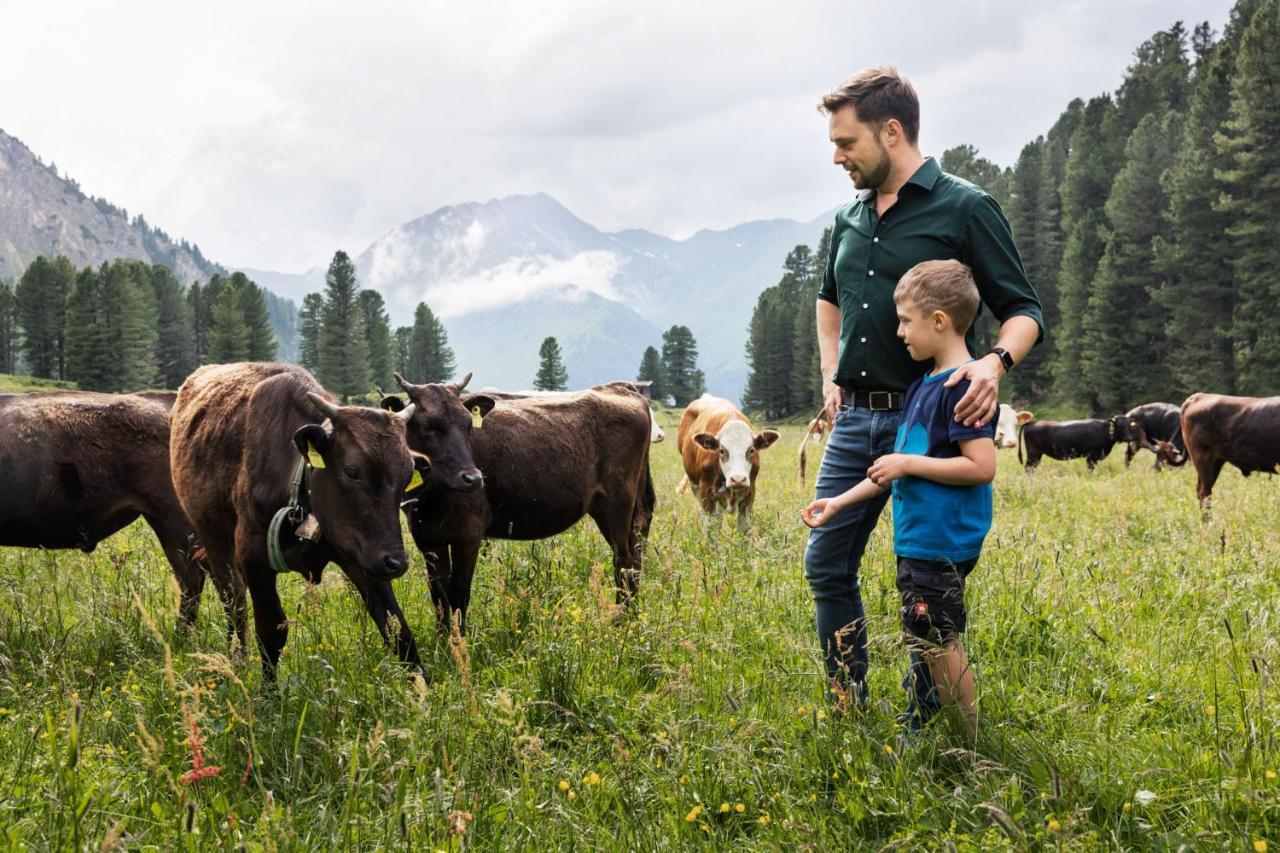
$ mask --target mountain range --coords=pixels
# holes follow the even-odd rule
[[[634,376],[646,346],[661,348],[661,331],[677,323],[693,330],[709,391],[737,399],[743,390],[747,369],[744,347],[750,317],[759,293],[780,279],[784,257],[797,244],[815,245],[833,213],[805,222],[783,219],[753,221],[724,230],[702,230],[681,241],[638,228],[608,233],[585,222],[545,193],[443,207],[389,230],[354,257],[361,285],[382,293],[395,326],[410,324],[416,303],[425,300],[443,320],[461,372],[474,371],[473,387],[525,388],[532,384],[541,339],[553,335],[560,343],[572,388]],[[184,240],[176,242],[161,230],[102,199],[90,197],[13,137],[0,130],[0,279],[15,280],[37,254],[64,254],[80,267],[122,257],[167,264],[184,283],[227,271]],[[270,299],[282,359],[296,353],[296,306],[305,294],[323,290],[326,259],[317,259],[317,266],[299,275],[245,267],[241,270],[279,299]]]

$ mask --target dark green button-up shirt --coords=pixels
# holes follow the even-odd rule
[[[862,391],[883,390],[902,391],[928,370],[930,362],[914,362],[896,333],[898,323],[892,294],[900,277],[915,264],[929,260],[958,259],[972,269],[983,303],[1001,323],[1013,316],[1024,315],[1034,318],[1043,334],[1044,327],[1039,298],[1027,278],[1008,223],[997,203],[984,190],[942,171],[934,158],[928,158],[899,191],[897,201],[880,217],[876,212],[874,191],[866,191],[837,213],[819,297],[838,306],[842,311],[836,384]],[[966,337],[971,353],[975,349],[975,334],[972,327]]]

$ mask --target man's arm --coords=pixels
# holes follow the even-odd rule
[[[1006,372],[1000,358],[994,354],[988,354],[974,362],[957,368],[944,384],[949,388],[967,377],[971,383],[968,391],[957,404],[954,418],[968,426],[984,426],[994,419],[994,412],[998,402],[998,387]],[[1009,352],[1016,366],[1028,354],[1039,338],[1040,328],[1035,319],[1026,315],[1011,316],[1001,325],[997,345]]]
[[[913,476],[946,485],[962,486],[989,483],[994,479],[996,467],[995,447],[992,439],[984,437],[958,441],[962,455],[952,458],[934,458],[921,455],[895,453],[880,457],[868,471],[868,478],[878,485],[885,486],[894,480],[907,476]]]
[[[835,384],[834,379],[838,366],[841,313],[840,308],[835,303],[819,298],[816,303],[817,338],[819,350],[824,407],[830,422],[833,424],[838,407],[843,403],[843,394],[841,388]]]

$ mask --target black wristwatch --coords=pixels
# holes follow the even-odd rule
[[[994,347],[985,355],[996,354],[1000,360],[1005,370],[1006,374],[1011,370],[1014,365],[1014,359],[1008,351],[1001,347]]]

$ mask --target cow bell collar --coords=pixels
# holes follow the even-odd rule
[[[306,457],[301,457],[294,473],[290,489],[289,503],[275,513],[269,525],[267,539],[268,556],[271,567],[277,575],[300,570],[290,567],[285,557],[282,537],[287,526],[295,538],[316,542],[321,534],[318,522],[309,510],[309,494],[306,483],[306,475],[309,467]]]

